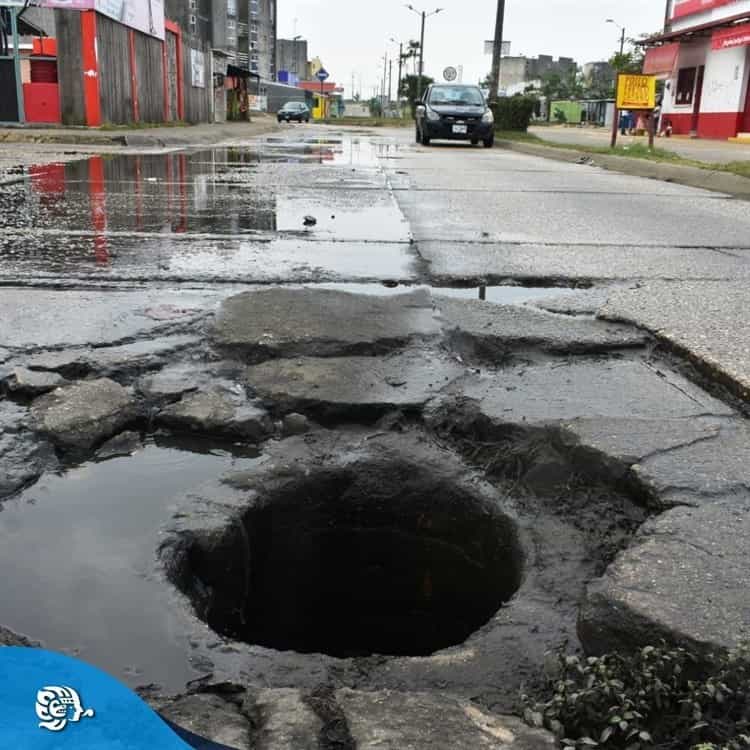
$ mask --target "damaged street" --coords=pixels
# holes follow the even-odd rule
[[[552,651],[598,655],[666,643],[706,652],[734,649],[750,637],[747,542],[750,531],[750,347],[743,313],[750,303],[750,216],[745,202],[723,194],[495,148],[415,144],[413,128],[299,126],[217,145],[70,154],[29,150],[0,190],[0,643],[34,645],[76,656],[125,682],[174,723],[231,748],[530,749],[557,746],[551,732],[524,724],[522,698],[543,684]]]

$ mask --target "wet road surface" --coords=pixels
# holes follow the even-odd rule
[[[490,303],[529,305],[568,293],[558,287],[594,285],[590,298],[570,294],[571,311],[591,317],[611,293],[621,295],[648,279],[670,284],[737,283],[750,277],[750,216],[746,204],[720,195],[507,152],[456,145],[426,149],[413,143],[412,129],[365,131],[293,127],[242,147],[93,158],[30,168],[21,181],[0,189],[0,360],[24,357],[40,349],[136,344],[179,334],[186,325],[213,313],[224,298],[251,287],[313,285],[359,293],[386,295],[425,285],[453,298],[481,298]],[[183,663],[187,626],[151,578],[159,527],[172,514],[174,497],[232,467],[242,469],[244,460],[222,451],[194,453],[149,443],[131,458],[85,464],[45,478],[5,504],[0,515],[0,565],[9,573],[0,584],[0,598],[11,615],[0,615],[0,623],[58,649],[77,652],[135,684],[154,681],[177,689],[200,669]]]

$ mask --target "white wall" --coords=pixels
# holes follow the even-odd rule
[[[688,113],[693,111],[693,104],[676,106],[675,101],[677,85],[677,76],[680,69],[705,65],[704,81],[701,105],[701,111],[708,113],[724,113],[744,111],[750,73],[750,48],[746,47],[717,51],[711,50],[710,41],[691,45],[682,45],[673,77],[669,78],[670,90],[664,92],[663,113]]]
[[[710,52],[707,60],[701,110],[708,113],[731,112],[738,112],[744,110],[745,96],[747,89],[747,70],[746,62],[749,48],[743,47],[733,49]]]

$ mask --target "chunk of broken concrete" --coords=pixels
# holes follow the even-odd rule
[[[440,335],[440,326],[434,315],[429,293],[425,290],[387,298],[352,294],[330,290],[298,289],[270,289],[257,292],[248,292],[227,299],[222,305],[215,321],[213,339],[217,345],[255,361],[282,356],[322,356],[383,354],[405,344],[411,339],[430,337]]]
[[[308,419],[304,415],[296,413],[286,414],[282,422],[283,435],[288,436],[301,435],[307,433],[310,429],[310,424]]]
[[[435,297],[444,322],[444,328],[453,347],[464,355],[492,359],[501,359],[519,347],[539,348],[546,351],[570,354],[600,352],[616,349],[643,346],[649,338],[647,334],[632,328],[593,319],[565,318],[526,307],[490,304],[481,301]]]
[[[490,714],[469,702],[439,693],[406,693],[391,691],[365,692],[343,689],[336,692],[336,700],[345,718],[356,747],[360,750],[403,750],[407,748],[429,748],[435,750],[539,750],[557,747],[556,739],[546,731],[527,727],[519,718]]]
[[[157,423],[176,429],[208,435],[212,434],[226,437],[260,441],[269,437],[274,431],[273,421],[264,410],[250,403],[240,387],[237,392],[219,388],[205,392],[188,395],[179,402],[168,407],[160,412],[157,417]]]
[[[16,367],[9,371],[4,377],[0,377],[0,383],[11,393],[26,397],[34,397],[53,390],[58,387],[66,385],[68,381],[59,374],[52,372],[39,372],[20,367]]]
[[[599,654],[616,650],[627,651],[664,641],[689,647],[698,652],[730,650],[750,639],[750,593],[747,583],[747,540],[750,535],[750,493],[743,496],[730,497],[696,508],[675,508],[645,525],[631,546],[618,557],[602,578],[590,584],[580,613],[578,631],[587,653]]]
[[[302,358],[271,361],[246,369],[246,381],[262,399],[272,403],[283,410],[305,411],[310,409],[330,413],[340,413],[349,409],[386,410],[396,408],[418,408],[466,373],[466,368],[451,359],[420,351],[409,351],[385,357]]]
[[[32,423],[37,431],[49,437],[56,445],[65,450],[72,451],[89,449],[118,432],[138,415],[131,391],[109,379],[89,380],[58,389],[37,399],[31,407]]]
[[[103,444],[96,454],[96,458],[100,460],[106,460],[119,457],[129,456],[133,454],[143,446],[140,434],[132,431],[126,431],[112,438]]]

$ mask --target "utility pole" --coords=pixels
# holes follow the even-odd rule
[[[404,59],[403,52],[403,43],[400,43],[399,48],[399,61],[398,76],[397,89],[396,96],[397,102],[400,102],[401,92],[402,72]]]
[[[622,31],[621,35],[620,52],[620,57],[622,58],[624,54],[625,42],[625,28],[623,28]]]
[[[387,51],[383,59],[384,63],[383,74],[381,103],[384,107],[386,91],[386,87],[387,69],[388,68],[387,61]]]
[[[389,67],[388,90],[388,103],[390,107],[392,99],[392,75],[393,61],[391,58],[389,61]]]
[[[502,49],[504,30],[505,0],[498,0],[495,33],[493,48],[493,54],[492,67],[490,79],[490,89],[489,98],[490,102],[496,102],[499,94],[500,76]]]
[[[419,70],[418,76],[417,99],[420,100],[422,95],[422,87],[424,67],[424,44],[425,30],[426,14],[423,10],[421,14],[421,30],[420,47]]]

